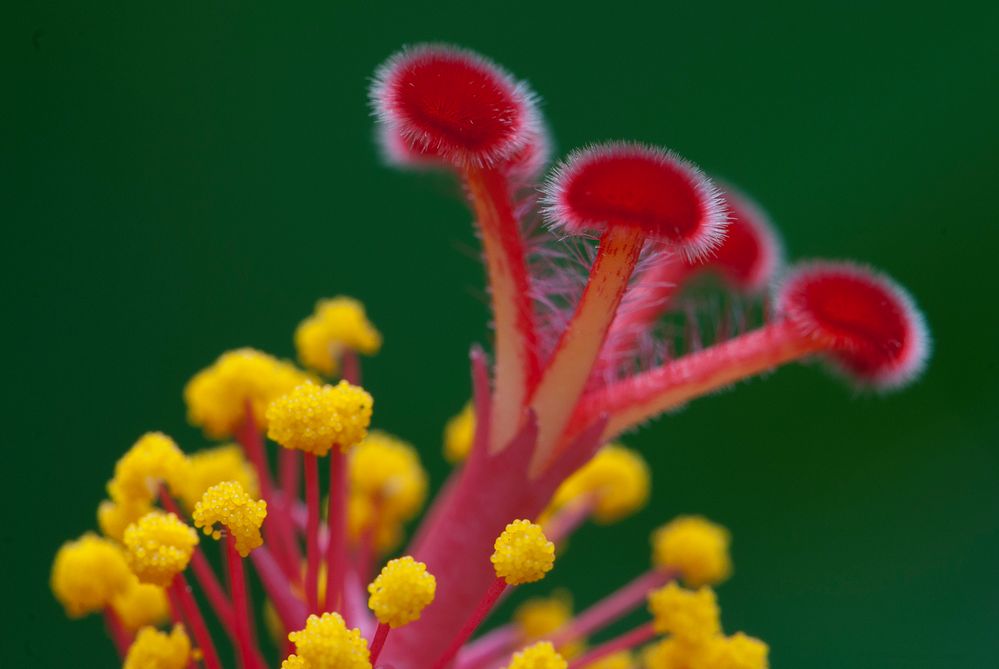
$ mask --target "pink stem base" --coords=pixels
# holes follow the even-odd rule
[[[370,662],[372,666],[374,666],[379,656],[388,636],[390,629],[390,627],[384,623],[379,623],[372,641],[370,653]]]

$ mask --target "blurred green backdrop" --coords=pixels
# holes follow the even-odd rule
[[[936,336],[936,353],[924,380],[899,396],[856,396],[816,368],[792,368],[700,402],[632,437],[656,470],[654,502],[641,515],[613,528],[586,528],[546,585],[573,584],[578,605],[587,604],[647,565],[650,527],[680,512],[702,512],[728,525],[734,533],[735,578],[720,591],[726,628],[744,630],[770,641],[775,668],[992,666],[999,651],[999,458],[996,451],[996,312],[983,288],[995,284],[996,178],[999,174],[999,5],[981,4],[845,3],[614,3],[590,10],[578,3],[431,3],[276,3],[8,3],[3,14],[4,121],[1,125],[5,342],[3,578],[3,666],[110,666],[115,661],[98,619],[68,622],[47,590],[49,562],[59,543],[94,525],[94,509],[117,456],[145,429],[166,429],[191,450],[203,441],[185,422],[179,390],[189,376],[225,349],[248,344],[291,357],[291,330],[318,297],[344,293],[362,297],[387,339],[383,354],[365,368],[378,424],[419,444],[436,483],[446,472],[439,455],[440,427],[468,394],[466,349],[488,336],[469,215],[448,181],[395,173],[378,164],[365,90],[374,67],[403,43],[446,39],[483,51],[535,85],[562,151],[597,139],[632,138],[668,145],[758,197],[782,228],[790,257],[858,257],[885,269],[913,290]]]

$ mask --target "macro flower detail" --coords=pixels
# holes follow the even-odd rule
[[[701,517],[693,516],[682,516],[655,530],[652,537],[654,563],[661,568],[676,569],[687,584],[693,587],[718,584],[729,577],[732,567],[729,553],[730,535],[725,528]]]
[[[512,660],[506,669],[566,669],[568,665],[566,661],[554,648],[550,642],[538,642],[514,654]]]
[[[182,626],[176,625],[169,634],[159,631],[152,627],[146,627],[140,630],[129,650],[123,665],[124,669],[182,669],[188,665],[192,652],[190,640]]]
[[[554,566],[555,556],[555,545],[546,538],[540,525],[527,520],[516,520],[508,525],[494,543],[494,552],[491,558],[497,577],[503,580],[510,585],[518,585],[539,580]]]
[[[294,334],[295,347],[302,365],[328,376],[333,376],[340,371],[342,356],[347,350],[372,356],[381,348],[382,336],[367,318],[363,304],[352,298],[340,296],[319,301],[313,314],[300,323]]]
[[[227,440],[190,453],[162,433],[146,433],[119,459],[96,514],[103,537],[89,534],[58,549],[52,569],[51,590],[71,617],[100,613],[125,667],[221,667],[232,655],[241,669],[371,669],[629,669],[639,663],[650,669],[767,669],[769,648],[741,632],[726,636],[714,589],[733,574],[729,529],[696,515],[680,516],[652,531],[652,565],[577,612],[568,593],[536,593],[574,532],[588,522],[607,526],[646,507],[655,473],[641,453],[620,444],[619,437],[691,402],[794,361],[824,360],[859,389],[895,390],[916,379],[930,356],[929,332],[911,296],[892,279],[862,264],[816,260],[784,266],[785,253],[776,228],[759,203],[669,149],[636,142],[607,142],[569,152],[544,178],[553,144],[531,88],[484,57],[459,48],[429,43],[402,50],[377,70],[370,96],[383,153],[394,166],[440,171],[461,182],[481,245],[494,333],[489,347],[470,348],[470,401],[444,427],[443,452],[454,471],[431,497],[425,450],[379,429],[359,357],[378,354],[383,338],[361,301],[343,296],[320,300],[291,337],[302,368],[253,348],[230,350],[193,376],[182,391],[188,418],[210,440]],[[510,620],[479,629],[513,588],[532,590]],[[718,291],[728,308],[704,307],[699,291]],[[635,613],[639,624],[609,639],[605,632]],[[202,546],[194,526],[220,541]],[[217,651],[212,630],[224,632],[227,646]],[[568,559],[586,559],[586,551],[573,549]]]
[[[369,394],[343,380],[337,386],[322,386],[309,382],[296,387],[287,394],[274,400],[267,409],[268,436],[282,446],[323,457],[335,446],[345,451],[366,437],[372,409],[372,400]]]

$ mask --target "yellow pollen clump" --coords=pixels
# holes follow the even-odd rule
[[[165,482],[173,492],[179,490],[187,474],[187,460],[184,454],[170,437],[158,432],[151,432],[142,436],[116,463],[114,476],[107,486],[111,499],[120,504],[129,504],[134,505],[151,502],[158,495],[160,485]]]
[[[436,589],[436,578],[428,572],[424,563],[418,562],[408,555],[400,558],[389,561],[367,589],[370,594],[369,607],[379,621],[393,628],[402,626],[419,619],[422,610],[433,601]]]
[[[566,480],[557,490],[552,503],[553,508],[561,508],[577,500],[589,500],[593,505],[592,514],[595,521],[602,523],[615,522],[639,510],[647,503],[650,487],[650,475],[647,463],[637,452],[616,444],[611,444],[604,447],[586,464]]]
[[[123,592],[112,599],[112,606],[119,619],[127,630],[134,631],[146,626],[157,626],[169,620],[170,613],[168,600],[164,589],[156,585],[140,583],[133,575],[131,585]]]
[[[621,651],[613,653],[587,665],[587,669],[633,669],[636,665],[631,652],[627,651]]]
[[[691,644],[675,638],[668,638],[646,647],[642,653],[642,666],[648,669],[699,669],[705,666],[706,659],[711,649],[719,637],[704,640],[704,642]]]
[[[550,642],[543,641],[529,646],[514,654],[507,669],[566,669],[568,665],[566,661],[554,648]]]
[[[541,580],[554,565],[555,551],[554,544],[548,540],[540,526],[528,520],[517,520],[507,525],[494,544],[494,551],[491,558],[496,574],[510,585],[517,585]]]
[[[705,669],[768,669],[768,645],[760,640],[746,635],[740,632],[728,637],[722,637],[716,640],[712,645],[706,661],[703,665]]]
[[[373,399],[365,390],[341,380],[336,386],[318,385],[310,382],[297,386],[289,393],[273,401],[267,411],[269,425],[268,436],[285,448],[297,449],[322,457],[335,445],[346,451],[364,439],[371,419]]]
[[[681,516],[656,530],[652,535],[653,561],[658,568],[678,570],[686,583],[693,587],[718,584],[730,576],[732,568],[729,552],[730,536],[725,528],[698,516]]]
[[[524,641],[531,641],[544,638],[562,627],[572,620],[572,602],[566,593],[558,593],[551,597],[529,599],[520,605],[513,614],[513,620],[519,629],[521,637]],[[585,642],[581,640],[576,640],[560,646],[557,650],[563,657],[570,659],[580,654],[585,649]]]
[[[346,349],[369,355],[377,353],[382,343],[381,334],[367,319],[363,304],[352,298],[339,296],[334,298],[319,301],[313,314],[301,322],[295,332],[294,338],[299,360],[306,366],[328,376],[337,374],[340,367],[340,357]]]
[[[474,440],[476,425],[476,419],[473,405],[469,401],[460,412],[447,421],[444,431],[444,455],[448,462],[454,464],[464,461],[471,451]]]
[[[305,629],[289,633],[288,639],[296,645],[295,654],[288,657],[282,664],[282,669],[371,669],[367,642],[357,629],[347,629],[343,619],[338,613],[323,613],[321,617],[313,614],[308,617]]]
[[[134,578],[130,572],[124,554],[119,546],[92,533],[87,533],[78,539],[63,544],[57,552],[53,563],[50,580],[51,589],[70,617],[78,617],[101,611],[110,604],[115,596],[127,590]]]
[[[198,542],[197,532],[171,513],[152,511],[127,528],[123,539],[129,566],[141,582],[154,584],[163,587],[169,586],[174,577],[187,567],[194,549]]]
[[[350,452],[349,475],[351,493],[363,496],[378,506],[378,513],[391,520],[403,522],[411,519],[418,513],[426,498],[428,483],[427,475],[420,462],[416,449],[411,445],[383,432],[373,431]]]
[[[188,510],[192,510],[208,488],[223,481],[237,481],[251,497],[260,497],[259,484],[256,472],[246,459],[242,448],[234,443],[202,450],[188,456],[189,467],[187,476],[178,493]]]
[[[141,629],[129,649],[123,665],[123,669],[182,669],[187,666],[191,657],[191,643],[182,626],[177,624],[170,634],[159,631],[152,627],[145,627]]]
[[[650,593],[648,599],[648,605],[653,617],[654,628],[659,633],[669,633],[682,642],[694,644],[703,643],[720,632],[719,610],[714,592],[709,587],[703,587],[697,591],[685,590],[672,581],[665,586]]]
[[[125,529],[131,524],[153,509],[152,503],[148,501],[142,501],[119,503],[109,500],[104,500],[98,505],[97,516],[98,526],[103,534],[108,537],[120,542],[123,537]]]
[[[254,501],[237,481],[225,481],[210,487],[195,506],[192,516],[195,526],[203,529],[204,533],[218,540],[222,538],[222,533],[215,525],[223,525],[235,539],[235,548],[242,557],[247,557],[251,551],[262,545],[263,541],[259,530],[267,514],[267,505],[265,500]]]
[[[213,365],[197,373],[184,388],[184,397],[190,422],[201,427],[209,437],[220,439],[235,434],[245,421],[247,405],[251,408],[253,418],[259,426],[266,426],[266,409],[271,402],[307,380],[307,375],[293,365],[251,348],[243,348],[224,353]]]

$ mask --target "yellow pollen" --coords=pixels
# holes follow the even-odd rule
[[[111,499],[118,503],[135,505],[154,500],[158,494],[160,485],[165,482],[173,492],[179,490],[187,474],[187,458],[173,440],[164,434],[157,432],[151,432],[142,436],[116,463],[114,476],[107,487]]]
[[[650,474],[647,462],[636,452],[615,443],[604,447],[586,464],[564,482],[556,492],[552,504],[555,509],[561,508],[577,500],[589,499],[593,505],[592,515],[595,521],[606,524],[618,521],[641,509],[648,501],[650,485]]]
[[[507,525],[494,544],[494,551],[491,558],[496,574],[510,585],[517,585],[541,580],[554,565],[555,551],[554,544],[548,540],[540,526],[528,520],[517,520]]]
[[[725,528],[698,516],[681,516],[656,530],[652,535],[653,561],[657,567],[665,569],[677,569],[686,583],[692,587],[717,584],[728,578],[732,569],[729,553],[730,535]]]
[[[433,601],[436,589],[436,578],[427,571],[425,564],[415,561],[410,555],[389,561],[367,589],[370,594],[369,607],[379,621],[393,628],[399,627],[419,619],[422,610]]]
[[[124,542],[129,566],[141,582],[154,584],[163,587],[169,586],[174,577],[187,567],[194,549],[198,542],[197,532],[172,514],[159,511],[152,511],[128,527],[124,534]]]
[[[321,617],[313,614],[308,617],[305,629],[291,632],[287,638],[296,645],[295,653],[287,658],[282,665],[282,669],[371,669],[367,642],[361,635],[359,630],[347,628],[342,617],[336,613],[323,613]]]
[[[520,605],[513,614],[513,620],[519,629],[521,637],[525,642],[543,639],[572,620],[572,605],[571,600],[567,594],[561,592],[549,597],[529,599]],[[582,653],[585,648],[585,640],[576,640],[560,646],[557,650],[565,659],[571,659]]]
[[[383,432],[373,431],[351,451],[349,469],[350,486],[351,492],[362,496],[378,506],[378,514],[383,515],[385,520],[405,522],[416,516],[426,499],[428,483],[427,475],[420,462],[416,449],[411,445]]]
[[[195,526],[203,529],[204,533],[211,536],[217,540],[222,538],[222,533],[215,525],[223,525],[235,539],[235,548],[242,557],[247,557],[251,551],[262,545],[263,541],[259,530],[267,514],[267,505],[265,500],[254,501],[237,481],[225,481],[210,487],[196,505],[192,515]]]
[[[268,436],[283,447],[300,450],[322,457],[336,444],[345,452],[365,438],[372,414],[373,399],[365,390],[341,380],[336,386],[325,385],[321,386],[310,382],[298,386],[289,393],[273,401],[267,411],[269,425]]]
[[[144,627],[138,633],[128,652],[123,665],[123,669],[185,669],[191,657],[191,643],[182,626],[177,624],[169,634],[159,631],[152,627]]]
[[[340,357],[345,350],[351,350],[370,356],[378,352],[382,342],[381,334],[367,319],[363,304],[352,298],[341,296],[319,301],[313,314],[301,322],[295,332],[294,338],[299,359],[305,366],[328,376],[336,375],[340,367]]]
[[[123,592],[115,596],[112,601],[112,607],[126,629],[134,631],[146,626],[159,626],[169,619],[170,613],[168,600],[164,589],[156,585],[140,583],[133,575],[131,585]]]
[[[206,449],[188,456],[189,465],[187,478],[183,483],[178,493],[188,510],[192,510],[208,488],[223,481],[237,481],[250,496],[255,498],[260,496],[258,479],[255,471],[245,457],[241,447],[233,443],[222,446]]]
[[[566,669],[568,665],[566,661],[554,648],[550,642],[544,641],[533,644],[514,654],[507,669]]]
[[[636,665],[631,652],[627,651],[620,651],[607,656],[587,665],[587,669],[633,669]]]
[[[464,461],[471,451],[474,440],[476,425],[476,419],[473,405],[470,401],[463,408],[461,412],[449,419],[445,426],[444,433],[444,455],[448,462],[454,464]]]
[[[699,669],[706,666],[706,660],[712,649],[720,637],[714,637],[699,643],[690,643],[671,637],[646,647],[642,653],[642,666],[648,669]]]
[[[224,353],[214,364],[197,373],[185,386],[184,397],[190,422],[201,427],[209,437],[220,439],[234,434],[245,420],[247,404],[252,410],[253,417],[259,426],[266,427],[266,410],[271,401],[287,393],[307,379],[307,375],[293,365],[251,348],[243,348]]]
[[[704,665],[705,669],[768,669],[768,645],[762,641],[739,632],[729,637],[721,637],[712,644],[707,660]]]
[[[707,586],[696,591],[686,590],[672,582],[649,594],[648,601],[649,609],[652,614],[654,628],[659,633],[668,633],[683,642],[694,644],[705,642],[720,632],[719,610],[714,592]]]
[[[115,596],[127,590],[134,578],[130,572],[124,555],[119,545],[88,532],[79,539],[62,544],[55,557],[50,578],[51,589],[70,617],[78,617],[103,610]]]
[[[120,504],[109,500],[104,500],[98,505],[97,516],[98,526],[104,535],[117,541],[122,541],[125,529],[131,524],[153,509],[152,503],[148,501],[129,502]]]

